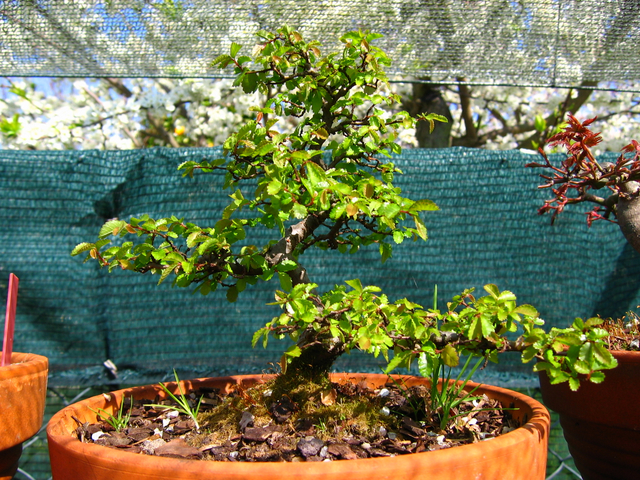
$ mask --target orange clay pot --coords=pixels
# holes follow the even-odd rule
[[[441,480],[452,479],[510,479],[544,479],[545,475],[550,418],[547,410],[538,402],[517,392],[495,387],[480,387],[476,394],[484,393],[501,401],[505,407],[514,406],[519,409],[511,413],[522,422],[523,426],[492,440],[443,450],[392,457],[322,462],[276,463],[217,462],[150,456],[126,452],[93,444],[81,443],[72,433],[77,427],[76,417],[80,422],[96,421],[96,415],[90,409],[102,408],[111,412],[115,411],[123,397],[150,398],[165,396],[159,386],[148,386],[116,391],[108,402],[103,395],[90,398],[61,410],[49,422],[47,430],[53,480],[85,479],[98,480],[167,480],[171,479],[226,480],[260,479],[265,480],[323,480],[338,479],[361,480],[382,479],[404,480],[434,478]],[[246,375],[181,382],[186,390],[206,386],[230,391],[232,386],[241,383],[245,388],[268,377]],[[341,382],[365,380],[371,386],[380,386],[388,381],[388,376],[379,374],[333,374],[331,380]],[[427,380],[417,377],[402,377],[407,385],[428,384]],[[167,385],[175,389],[176,383]]]
[[[618,367],[605,371],[605,381],[599,385],[584,380],[577,392],[571,391],[567,383],[551,385],[546,374],[541,372],[539,376],[544,404],[558,413],[565,438],[576,465],[584,479],[629,479],[640,478],[640,387],[640,352],[612,351],[613,356],[618,360]]]
[[[0,367],[0,480],[10,480],[17,471],[18,463],[22,450],[22,443],[37,433],[42,424],[46,397],[48,366],[48,358],[39,355],[24,353],[13,353],[11,357],[11,365]]]

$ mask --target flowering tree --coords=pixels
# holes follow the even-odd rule
[[[251,117],[249,107],[264,100],[259,93],[246,94],[233,88],[231,79],[143,79],[127,80],[106,78],[89,80],[52,79],[4,79],[0,80],[0,141],[4,149],[127,149],[157,146],[188,147],[220,146],[230,133]],[[557,131],[566,112],[583,117],[599,116],[595,124],[607,142],[596,147],[595,153],[605,150],[619,151],[632,138],[640,138],[640,98],[635,93],[594,90],[569,90],[526,87],[434,87],[423,84],[392,83],[390,88],[403,97],[402,108],[414,115],[425,112],[435,112],[449,118],[450,124],[439,124],[432,135],[419,127],[401,132],[400,144],[406,147],[429,147],[464,146],[494,149],[536,148]]]

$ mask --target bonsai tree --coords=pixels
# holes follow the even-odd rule
[[[578,374],[589,374],[591,381],[602,381],[602,369],[615,367],[615,361],[603,345],[599,319],[578,320],[570,327],[545,333],[535,307],[517,304],[513,293],[486,285],[487,296],[476,299],[469,289],[453,299],[444,311],[427,309],[407,299],[391,300],[375,286],[365,286],[357,279],[348,279],[328,292],[320,292],[303,263],[304,253],[312,247],[344,254],[367,248],[377,248],[383,263],[391,257],[394,244],[428,239],[422,213],[438,209],[430,199],[406,199],[392,181],[400,172],[392,158],[402,150],[396,142],[399,129],[415,127],[417,121],[426,121],[431,131],[444,117],[425,113],[413,119],[407,112],[389,113],[381,107],[399,103],[399,97],[386,93],[388,56],[373,44],[380,35],[367,32],[349,32],[341,38],[342,50],[323,56],[316,41],[306,42],[298,32],[286,27],[273,32],[261,31],[253,57],[240,54],[241,46],[232,43],[229,54],[218,57],[213,63],[221,68],[234,67],[236,85],[248,93],[258,90],[267,98],[265,106],[255,106],[255,117],[224,142],[224,156],[213,161],[187,162],[178,167],[185,176],[216,171],[225,172],[224,187],[230,190],[230,201],[215,225],[199,226],[177,217],[154,219],[147,217],[108,221],[100,230],[98,241],[79,244],[71,254],[86,253],[111,271],[116,268],[159,275],[159,284],[171,276],[176,287],[192,287],[203,295],[222,287],[231,303],[249,286],[261,281],[276,282],[275,302],[283,311],[255,332],[252,344],[267,343],[269,337],[290,338],[293,342],[281,359],[283,375],[294,382],[325,381],[336,358],[355,348],[387,360],[387,372],[417,363],[421,373],[436,378],[445,366],[456,366],[462,354],[496,362],[500,352],[518,351],[525,362],[537,359],[535,369],[546,369],[555,383],[569,380],[573,389],[578,387]],[[273,239],[264,245],[251,244],[251,231],[259,225],[273,230]],[[126,238],[118,247],[109,245],[112,236]],[[294,128],[285,123],[290,116],[300,120]]]
[[[615,163],[599,163],[590,149],[602,141],[600,134],[592,131],[587,127],[597,119],[588,119],[582,123],[569,113],[567,127],[549,139],[548,144],[553,147],[561,147],[567,150],[568,156],[557,167],[552,164],[543,150],[539,149],[545,163],[530,162],[527,167],[548,169],[551,173],[540,176],[547,181],[539,188],[550,188],[554,196],[539,209],[540,214],[552,212],[552,222],[564,209],[566,205],[587,202],[595,205],[587,214],[587,222],[590,227],[595,220],[605,220],[618,224],[627,241],[636,251],[640,252],[640,144],[634,140],[624,148]]]

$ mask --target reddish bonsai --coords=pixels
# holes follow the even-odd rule
[[[640,252],[640,144],[634,140],[624,148],[615,163],[597,161],[591,149],[602,141],[600,134],[592,131],[588,128],[596,119],[595,117],[582,123],[573,116],[569,114],[567,126],[560,132],[549,139],[548,145],[564,147],[568,153],[567,158],[558,166],[553,165],[543,150],[539,150],[545,163],[530,162],[527,167],[547,168],[552,173],[540,175],[547,181],[538,188],[550,188],[555,196],[538,209],[540,214],[552,212],[552,223],[568,204],[587,202],[596,204],[587,214],[587,222],[590,227],[595,220],[606,220],[618,224],[627,241],[636,251]],[[607,195],[594,193],[597,189],[604,191]]]

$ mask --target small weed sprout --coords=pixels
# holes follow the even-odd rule
[[[180,394],[177,396],[171,392],[163,382],[158,383],[165,392],[177,405],[147,404],[144,405],[148,407],[161,408],[174,411],[189,416],[194,422],[196,430],[200,431],[200,427],[197,418],[202,400],[202,395],[194,408],[192,407],[181,385],[180,386],[178,375],[174,369],[174,375]]]
[[[129,409],[125,415],[124,410],[125,399],[123,399],[120,404],[120,406],[115,415],[109,413],[102,408],[98,408],[98,410],[91,409],[91,411],[95,413],[99,419],[104,421],[116,430],[117,433],[127,428],[130,419],[131,413],[131,409]],[[130,399],[130,405],[133,401],[133,398]]]

